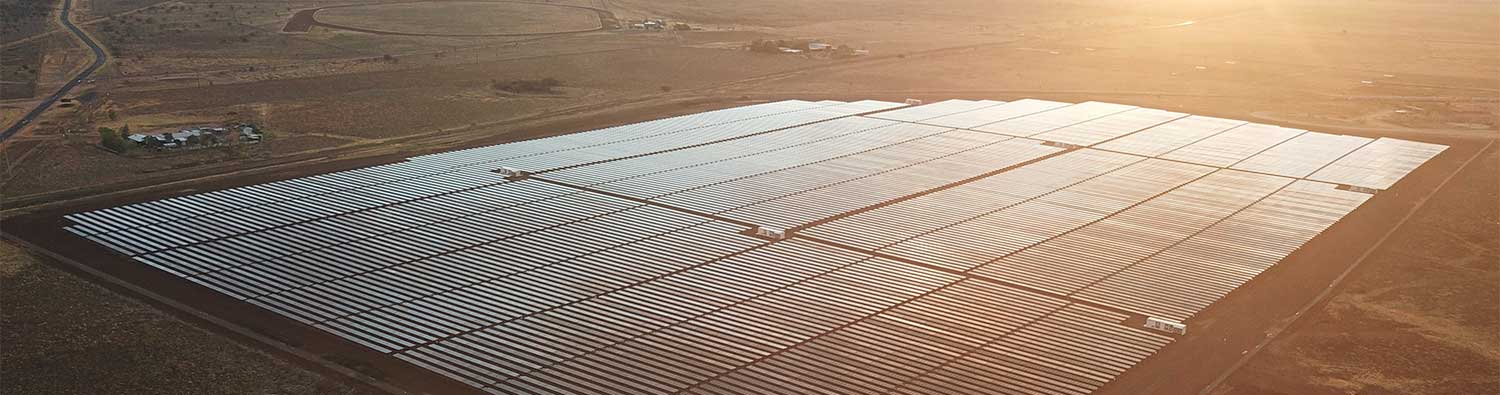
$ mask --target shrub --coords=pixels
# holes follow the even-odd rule
[[[563,85],[562,81],[549,77],[548,78],[501,81],[491,80],[491,88],[497,90],[513,93],[552,93],[556,87]]]
[[[106,148],[122,153],[126,151],[129,148],[124,139],[113,129],[106,127],[101,127],[97,129],[101,139],[101,144]]]

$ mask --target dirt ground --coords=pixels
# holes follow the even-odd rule
[[[0,241],[0,320],[0,347],[6,351],[0,354],[0,392],[11,394],[153,393],[160,394],[355,394],[355,389],[339,381],[325,378],[265,353],[201,329],[144,304],[128,299],[46,264],[9,242]]]
[[[1313,297],[1368,248],[1376,248],[1327,300],[1281,334],[1219,388],[1221,394],[1490,393],[1500,391],[1500,300],[1499,172],[1495,150],[1477,153],[1500,135],[1500,8],[1489,2],[1163,0],[1046,2],[949,0],[943,2],[774,0],[734,2],[612,0],[605,3],[620,19],[663,18],[704,29],[690,32],[610,31],[524,39],[383,36],[318,28],[302,34],[277,33],[296,10],[348,3],[327,1],[227,1],[166,2],[90,0],[86,26],[120,56],[93,86],[119,115],[107,124],[153,125],[243,117],[264,124],[276,137],[255,155],[234,156],[202,152],[148,159],[125,158],[98,151],[87,137],[38,143],[0,190],[12,206],[50,203],[75,209],[312,174],[427,152],[576,131],[765,99],[1039,99],[1114,102],[1336,133],[1395,137],[1448,144],[1453,148],[1293,257],[1207,313],[1199,334],[1180,341],[1120,380],[1115,393],[1179,393],[1211,381]],[[738,49],[751,39],[810,38],[867,49],[871,56],[849,59],[753,54]],[[489,89],[490,81],[547,77],[565,82],[557,95],[513,95]],[[171,185],[69,206],[70,199],[167,183]]]
[[[481,2],[418,2],[329,8],[317,12],[315,18],[319,22],[367,29],[411,34],[474,35],[548,33],[594,29],[600,26],[599,18],[592,10],[538,4]]]
[[[1336,294],[1271,345],[1232,378],[1219,394],[1246,395],[1317,394],[1467,394],[1500,393],[1500,266],[1500,178],[1500,150],[1493,146],[1438,193],[1348,278]]]
[[[8,42],[20,39],[44,32],[55,27],[49,20],[52,11],[60,1],[56,0],[2,0],[0,4],[0,8],[6,11],[0,18],[4,23],[0,25],[0,42]]]

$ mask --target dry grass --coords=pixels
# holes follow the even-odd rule
[[[355,393],[349,386],[322,377],[179,320],[141,303],[130,300],[49,266],[7,241],[0,246],[0,335],[0,365],[4,366],[4,379],[0,381],[0,392],[11,394],[344,394]]]
[[[482,2],[442,2],[438,3],[406,3],[330,8],[319,11],[315,17],[321,22],[375,30],[419,34],[498,34],[543,33],[582,30],[600,27],[596,13],[584,9],[536,4]]]

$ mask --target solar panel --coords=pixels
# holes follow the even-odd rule
[[[910,122],[914,122],[990,107],[1005,103],[998,101],[983,100],[979,101],[956,100],[945,101],[882,112],[870,115],[872,117],[890,120]]]
[[[1245,121],[1240,121],[1194,115],[1178,119],[1140,131],[1097,145],[1095,148],[1151,157],[1156,157],[1230,129],[1245,125]]]
[[[1433,157],[1445,150],[1447,146],[1386,138],[1381,138],[1354,151],[1314,173],[1309,179],[1383,190],[1388,189],[1399,180]]]
[[[965,271],[1093,222],[1209,173],[1211,169],[1200,166],[1157,160],[1145,160],[1039,197],[1033,200],[984,215],[886,247],[881,252],[960,271]]]
[[[974,127],[973,130],[989,132],[1021,137],[1027,137],[1057,129],[1089,121],[1134,109],[1134,106],[1097,102],[1085,102],[1017,118],[1010,119]]]
[[[1010,102],[950,100],[915,107],[885,102],[783,101],[694,114],[555,137],[420,156],[402,162],[71,214],[67,231],[117,252],[123,257],[488,393],[990,393],[1083,394],[1095,391],[1171,342],[1172,336],[1125,324],[1141,316],[1189,321],[1436,156],[1445,146],[1385,138],[1374,140],[1098,102],[1075,104],[1025,99]],[[757,227],[784,230],[777,237],[753,236]],[[528,172],[523,176],[496,173],[502,166]]]
[[[1325,166],[1373,140],[1361,137],[1329,134],[1314,132],[1307,132],[1235,164],[1229,168],[1299,178],[1305,178]]]
[[[1031,137],[1037,139],[1081,146],[1090,146],[1187,116],[1186,114],[1160,110],[1143,108],[1138,108],[1114,114],[1033,135]]]
[[[871,206],[995,171],[1061,151],[1063,149],[1042,145],[1033,140],[1011,139],[984,145],[943,157],[857,179],[830,185],[724,212],[725,217],[762,225],[786,229],[799,227],[861,208]]]
[[[1128,155],[1085,149],[1054,156],[1033,164],[898,203],[833,221],[804,230],[802,234],[870,250],[877,250],[895,243],[1030,200],[1063,187],[1092,178],[1144,159]]]
[[[1246,124],[1206,138],[1174,150],[1160,156],[1161,158],[1219,167],[1228,167],[1303,133],[1305,131],[1260,124]]]
[[[1047,291],[1060,295],[1068,295],[1187,239],[1244,208],[1275,192],[1293,180],[1286,178],[1227,170],[1221,170],[1104,219],[994,261],[976,269],[974,274]]]
[[[1021,330],[903,386],[896,393],[909,394],[988,393],[1053,394],[1088,394],[1099,388],[1116,376],[1170,342],[1170,337],[1117,325],[1126,316],[1100,309],[1073,304]]]
[[[970,128],[1068,106],[1068,103],[1029,99],[1024,99],[969,111],[961,112],[939,117],[926,119],[919,121],[923,124],[955,128]]]
[[[1123,270],[1079,292],[1077,298],[1158,317],[1185,320],[1281,260],[1368,199],[1369,194],[1339,190],[1335,185],[1303,180],[1298,180],[1284,189],[1140,263]]]

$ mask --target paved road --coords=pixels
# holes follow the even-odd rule
[[[87,35],[69,20],[73,0],[65,0],[60,15],[61,23],[84,42],[94,54],[94,62],[47,98],[14,124],[9,126],[0,136],[0,142],[5,141],[18,132],[53,105],[60,99],[105,64],[105,54],[103,49]]]

